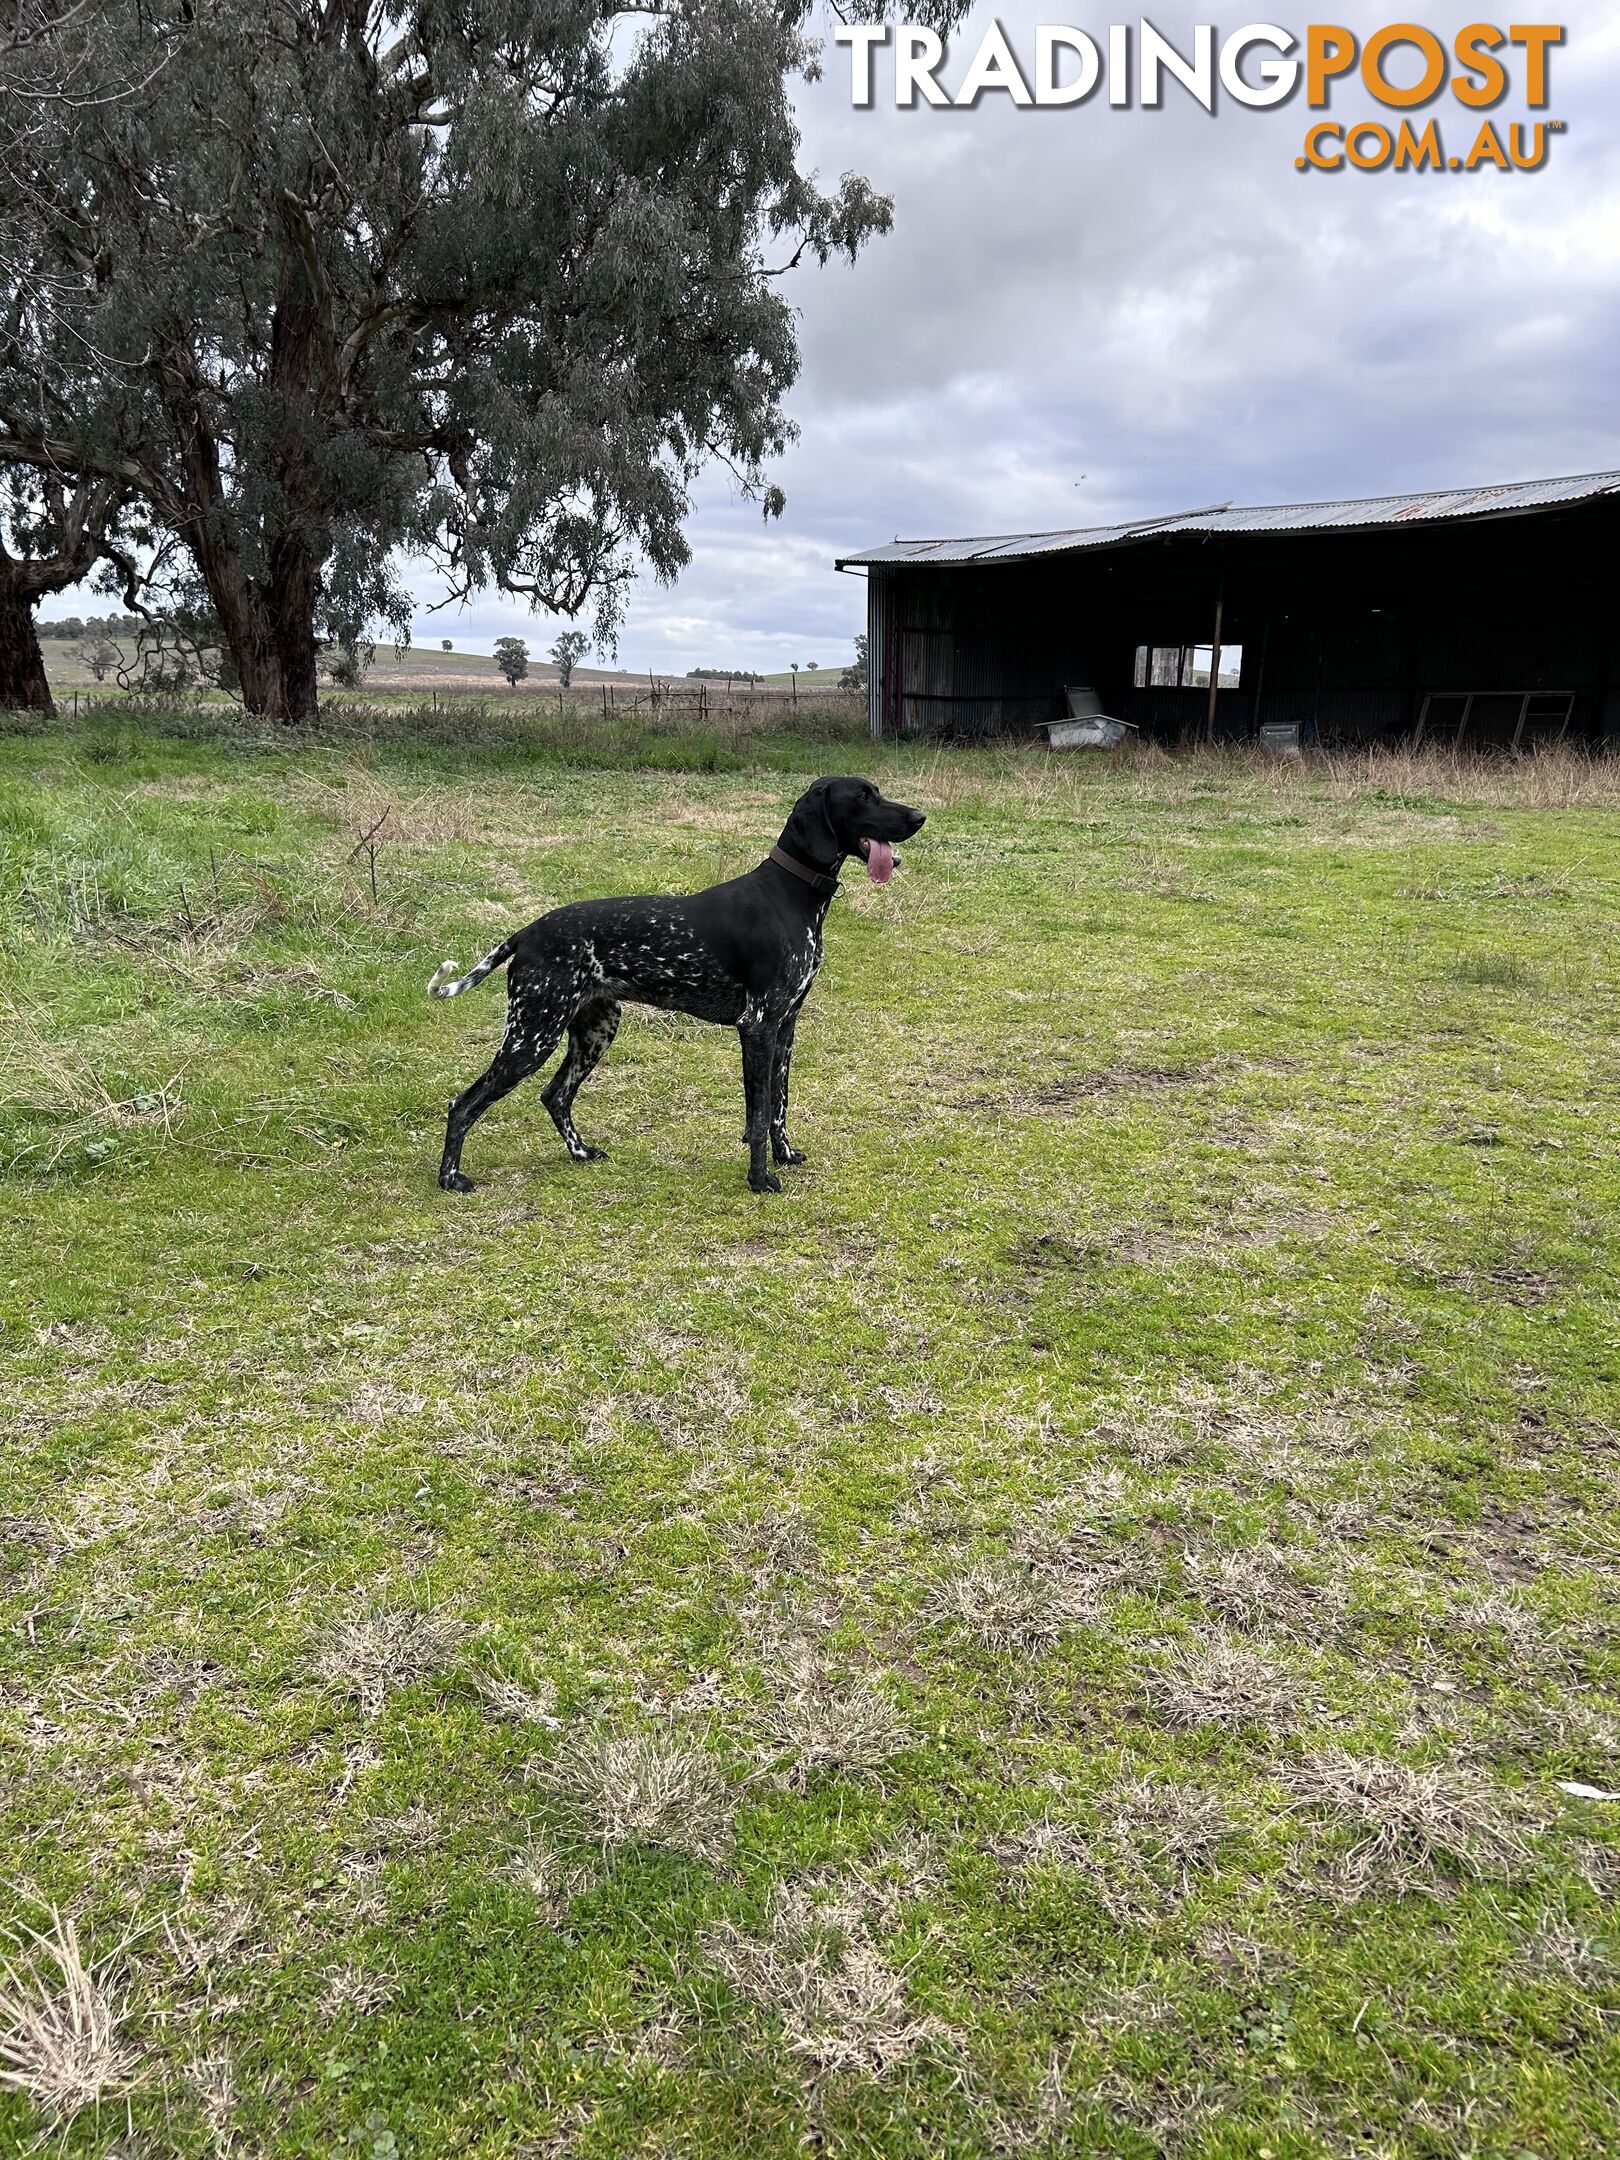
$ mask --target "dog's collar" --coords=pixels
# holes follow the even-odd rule
[[[789,854],[778,845],[773,845],[767,859],[807,883],[816,891],[831,895],[839,889],[839,880],[836,874],[831,875],[818,871]]]

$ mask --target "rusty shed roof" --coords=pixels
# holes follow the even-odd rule
[[[1465,489],[1439,490],[1355,500],[1267,506],[1236,506],[1220,503],[1163,516],[1069,530],[946,539],[900,541],[840,557],[836,568],[924,564],[955,565],[990,563],[1114,547],[1170,534],[1258,534],[1344,532],[1467,521],[1532,513],[1594,497],[1620,493],[1620,471],[1605,472]]]

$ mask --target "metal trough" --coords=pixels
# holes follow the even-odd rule
[[[1118,746],[1128,732],[1136,732],[1136,724],[1105,715],[1097,692],[1088,686],[1070,686],[1065,689],[1069,716],[1055,721],[1042,723],[1048,734],[1049,747],[1053,750],[1084,748],[1110,749]]]

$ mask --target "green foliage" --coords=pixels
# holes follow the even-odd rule
[[[557,668],[559,683],[565,690],[570,684],[575,665],[588,649],[590,640],[580,631],[568,631],[561,634],[550,649],[549,656]]]
[[[515,636],[503,636],[495,641],[493,655],[498,669],[508,682],[514,686],[528,675],[529,657],[527,642]]]

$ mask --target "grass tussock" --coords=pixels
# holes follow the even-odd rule
[[[906,1972],[890,1964],[872,1935],[862,1899],[823,1888],[786,1887],[776,1894],[761,1933],[747,1933],[726,1921],[708,1934],[706,1954],[739,1994],[776,2018],[786,2052],[818,2075],[883,2079],[920,2052],[947,2049],[953,2036],[941,2019],[917,2013],[909,2002]]]
[[[532,1777],[550,1802],[561,1824],[607,1852],[638,1846],[660,1847],[711,1862],[724,1856],[733,1842],[732,1789],[723,1769],[708,1751],[667,1732],[616,1734],[589,1729],[568,1735],[549,1759],[535,1767]]]
[[[557,1714],[557,1689],[548,1683],[537,1689],[527,1688],[509,1677],[475,1668],[468,1675],[471,1684],[496,1715],[551,1730],[561,1729],[563,1721]]]
[[[333,1689],[353,1697],[368,1717],[377,1717],[390,1693],[417,1683],[445,1669],[460,1647],[465,1632],[460,1623],[448,1616],[397,1605],[376,1602],[339,1621],[315,1661],[316,1671]]]
[[[1313,1634],[1321,1625],[1321,1600],[1290,1562],[1270,1547],[1226,1549],[1195,1559],[1191,1566],[1191,1593],[1224,1623],[1246,1634],[1265,1634],[1295,1638]]]
[[[1275,1730],[1290,1724],[1301,1694],[1296,1678],[1275,1660],[1224,1631],[1173,1646],[1144,1676],[1143,1687],[1155,1712],[1171,1727],[1210,1727],[1232,1730],[1255,1725]]]
[[[801,1791],[821,1776],[875,1774],[909,1746],[911,1735],[893,1704],[873,1679],[842,1675],[806,1643],[791,1645],[770,1678],[776,1689],[757,1714],[763,1745],[792,1789]]]
[[[124,2008],[109,1959],[93,1963],[82,1952],[74,1922],[53,1909],[46,1928],[13,1937],[18,1952],[0,1966],[0,2088],[22,2094],[50,2124],[65,2124],[84,2111],[130,2090],[140,2074],[140,2055],[124,2029]]]
[[[542,1835],[530,1839],[514,1854],[509,1871],[512,1881],[534,1900],[540,1912],[549,1924],[560,1927],[565,1921],[571,1900],[593,1889],[599,1879],[597,1868]]]
[[[1034,1651],[1054,1644],[1079,1621],[1095,1617],[1095,1607],[1084,1587],[1037,1563],[1008,1556],[966,1560],[939,1573],[928,1588],[923,1605],[924,1616],[933,1623],[962,1631],[989,1649]]]
[[[1029,1869],[1055,1868],[1076,1873],[1087,1880],[1103,1909],[1117,1925],[1134,1925],[1184,1901],[1199,1882],[1212,1879],[1237,1826],[1224,1797],[1204,1785],[1173,1778],[1143,1776],[1123,1783],[1082,1820],[1049,1814],[1026,1827],[1010,1844],[996,1848],[997,1857]]]
[[[1452,1765],[1416,1768],[1386,1759],[1357,1756],[1337,1747],[1310,1755],[1283,1774],[1296,1808],[1339,1846],[1331,1867],[1332,1878],[1351,1893],[1401,1895],[1449,1873],[1473,1877],[1508,1877],[1520,1871],[1532,1853],[1532,1840],[1523,1808],[1482,1772]]]

